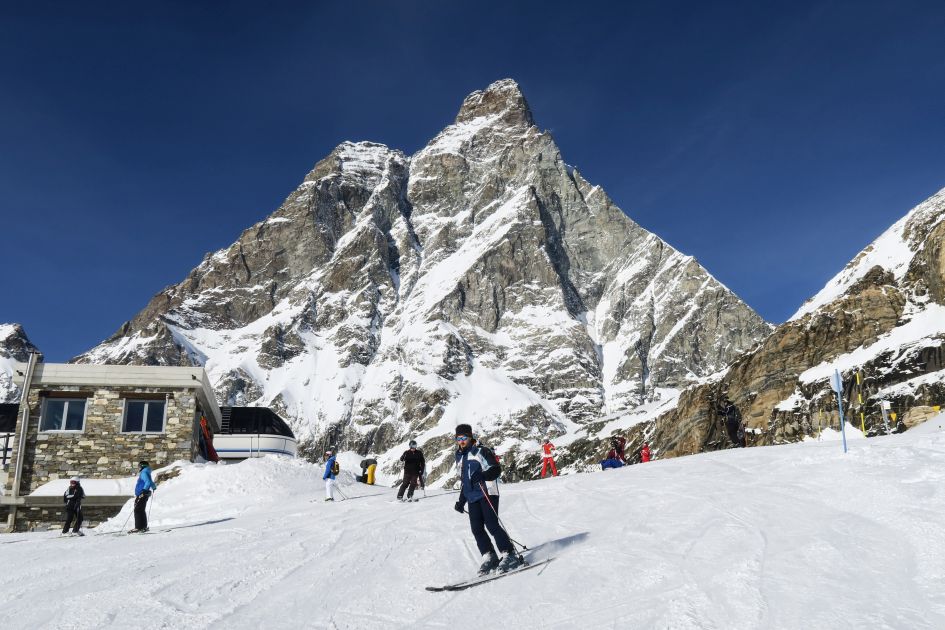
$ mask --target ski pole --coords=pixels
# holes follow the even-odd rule
[[[341,496],[343,500],[347,500],[348,498],[340,489],[339,485],[334,485],[334,490],[338,492]]]
[[[527,546],[514,540],[509,533],[507,528],[492,503],[484,483],[480,481],[480,485],[483,491],[484,496],[488,504],[494,513],[500,526],[513,544],[520,546],[524,550],[528,550]]]
[[[125,531],[126,526],[132,515],[136,506],[137,501],[137,497],[135,501],[134,501],[132,510],[129,514],[124,523],[119,531]]]

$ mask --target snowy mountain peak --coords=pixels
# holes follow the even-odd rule
[[[427,447],[437,477],[447,472],[450,442],[444,438],[458,421],[471,422],[513,461],[532,456],[531,441],[550,432],[567,440],[599,432],[601,415],[671,398],[682,386],[717,371],[769,332],[763,320],[696,263],[629,219],[600,188],[590,184],[565,163],[552,137],[534,125],[525,99],[515,81],[503,80],[467,97],[457,119],[408,160],[401,152],[370,142],[342,143],[321,161],[273,215],[246,230],[234,244],[206,258],[183,282],[164,291],[111,339],[80,357],[79,361],[204,365],[222,403],[270,405],[288,418],[305,446],[318,449],[326,440],[345,449],[381,453],[381,463],[397,460],[396,446],[412,437]]]
[[[8,402],[17,400],[19,393],[12,380],[14,364],[18,362],[26,362],[31,352],[38,352],[37,348],[32,344],[21,325],[16,323],[2,323],[0,327],[0,402]]]
[[[457,123],[469,122],[479,118],[494,118],[502,120],[505,124],[523,124],[528,127],[534,124],[532,114],[524,95],[518,83],[511,79],[503,79],[493,83],[483,90],[476,91],[465,98],[455,121]]]

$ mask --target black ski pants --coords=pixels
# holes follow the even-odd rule
[[[143,530],[148,528],[147,512],[146,509],[147,503],[151,495],[151,491],[146,490],[136,497],[134,505],[134,517],[135,525],[134,529],[139,530]]]
[[[468,510],[471,529],[476,541],[480,554],[495,553],[495,549],[486,531],[493,537],[500,553],[513,552],[513,547],[508,535],[500,524],[498,518],[499,496],[489,496],[468,505]]]
[[[66,508],[66,518],[62,533],[67,533],[74,520],[75,522],[73,530],[74,533],[78,533],[83,521],[81,506],[74,509],[70,508]]]
[[[397,497],[399,499],[403,498],[405,490],[409,487],[407,494],[407,498],[412,498],[419,481],[419,474],[414,473],[412,474],[405,473],[403,479],[402,483],[399,489]]]

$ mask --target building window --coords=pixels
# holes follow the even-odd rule
[[[52,399],[46,398],[44,404],[44,408],[40,425],[40,431],[73,431],[80,432],[84,430],[84,425],[86,406],[86,399],[62,399],[58,398]]]
[[[129,433],[164,433],[165,415],[165,409],[166,405],[164,400],[137,400],[125,399],[125,405],[122,432]]]

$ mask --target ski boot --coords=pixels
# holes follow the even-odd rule
[[[483,561],[478,571],[478,576],[484,576],[490,573],[499,566],[499,560],[495,553],[489,552],[482,556]]]
[[[525,565],[524,559],[520,555],[513,551],[504,554],[498,565],[498,573],[504,573],[519,568]]]

